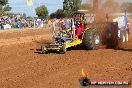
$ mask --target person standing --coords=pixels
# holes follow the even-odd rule
[[[127,23],[126,28],[126,33],[125,42],[127,43],[129,39],[130,31],[130,23]]]
[[[53,20],[52,23],[52,37],[56,36],[55,35],[55,20]]]
[[[2,23],[0,19],[0,31],[2,28]]]
[[[73,33],[73,37],[75,40],[75,26],[74,19],[71,19],[71,25]]]
[[[131,23],[127,23],[126,26],[127,27],[122,27],[120,31],[121,36],[122,40],[122,42],[123,42],[127,43],[129,39],[128,37],[130,34],[130,26],[129,28],[130,24]]]
[[[22,22],[21,21],[20,19],[18,22],[18,27],[20,30],[23,26]]]

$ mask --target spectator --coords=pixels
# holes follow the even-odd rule
[[[128,35],[130,35],[130,26],[129,28],[130,24],[131,23],[127,23],[126,26],[127,27],[123,27],[120,29],[121,39],[122,37],[122,42],[126,42],[127,44],[128,40]]]
[[[22,28],[23,26],[22,22],[21,21],[20,19],[18,22],[18,28]]]
[[[2,25],[3,27],[1,20],[0,21],[0,29],[2,29]]]
[[[55,20],[53,20],[52,23],[52,37],[56,36],[55,35]]]
[[[127,23],[126,28],[126,33],[125,42],[128,42],[129,38],[128,38],[130,34],[130,23]]]
[[[4,27],[4,29],[11,29],[11,24],[10,26],[9,22],[5,22]]]

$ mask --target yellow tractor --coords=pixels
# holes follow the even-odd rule
[[[90,28],[88,27],[86,22],[85,21],[85,14],[80,12],[78,12],[74,14],[72,20],[71,24],[72,22],[72,24],[70,28],[65,30],[60,31],[60,33],[59,33],[55,36],[54,37],[54,41],[50,44],[47,46],[44,45],[46,44],[42,44],[41,47],[42,53],[48,53],[50,51],[57,51],[61,53],[65,53],[66,52],[68,48],[80,45],[85,46],[85,49],[91,50],[95,50],[98,49],[99,45],[100,45],[101,41],[99,33],[99,30],[95,28],[90,27],[92,28]]]
[[[93,15],[92,18],[95,19],[93,22],[87,22],[86,19],[88,19],[87,14],[85,14],[85,10],[81,11],[76,12],[78,13],[73,14],[72,23],[71,27],[67,30],[62,30],[59,34],[54,37],[54,41],[50,44],[47,46],[44,45],[46,44],[42,44],[41,47],[42,53],[47,53],[49,51],[58,51],[62,53],[64,53],[66,52],[68,48],[73,47],[80,45],[86,49],[89,50],[94,50],[98,49],[100,45],[105,45],[107,49],[108,48],[118,48],[118,40],[119,40],[118,36],[118,32],[119,28],[118,27],[118,23],[116,22],[109,22],[108,20],[108,16],[106,16],[106,17],[107,22],[103,22],[105,21],[101,18],[100,20],[98,15],[104,18],[106,18],[105,17],[100,14],[96,14],[99,10],[99,0],[93,0],[93,11],[95,12],[89,15]],[[98,19],[100,21],[94,21]],[[70,31],[71,33],[68,32]],[[93,18],[94,17],[96,18]]]

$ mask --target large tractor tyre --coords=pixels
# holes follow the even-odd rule
[[[67,50],[65,43],[62,47],[62,49],[60,53],[65,54]]]
[[[89,50],[97,50],[99,48],[101,40],[100,39],[99,31],[96,29],[89,29],[91,30],[87,30],[84,35],[83,43],[84,43],[86,49]]]

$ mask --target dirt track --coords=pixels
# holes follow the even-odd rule
[[[82,88],[79,83],[79,79],[81,78],[81,69],[83,68],[88,72],[89,78],[94,79],[102,80],[119,79],[130,79],[132,82],[132,40],[130,40],[129,44],[125,45],[124,49],[120,50],[108,49],[102,49],[93,51],[79,50],[73,50],[69,51],[68,50],[66,54],[50,54],[44,55],[36,53],[34,53],[36,48],[39,48],[39,44],[40,40],[47,41],[51,40],[51,35],[49,30],[44,30],[40,29],[42,30],[16,30],[12,31],[0,32],[0,88]],[[93,86],[90,88],[132,88],[132,86],[128,86],[124,87],[120,86],[110,86],[104,87],[106,86]]]

